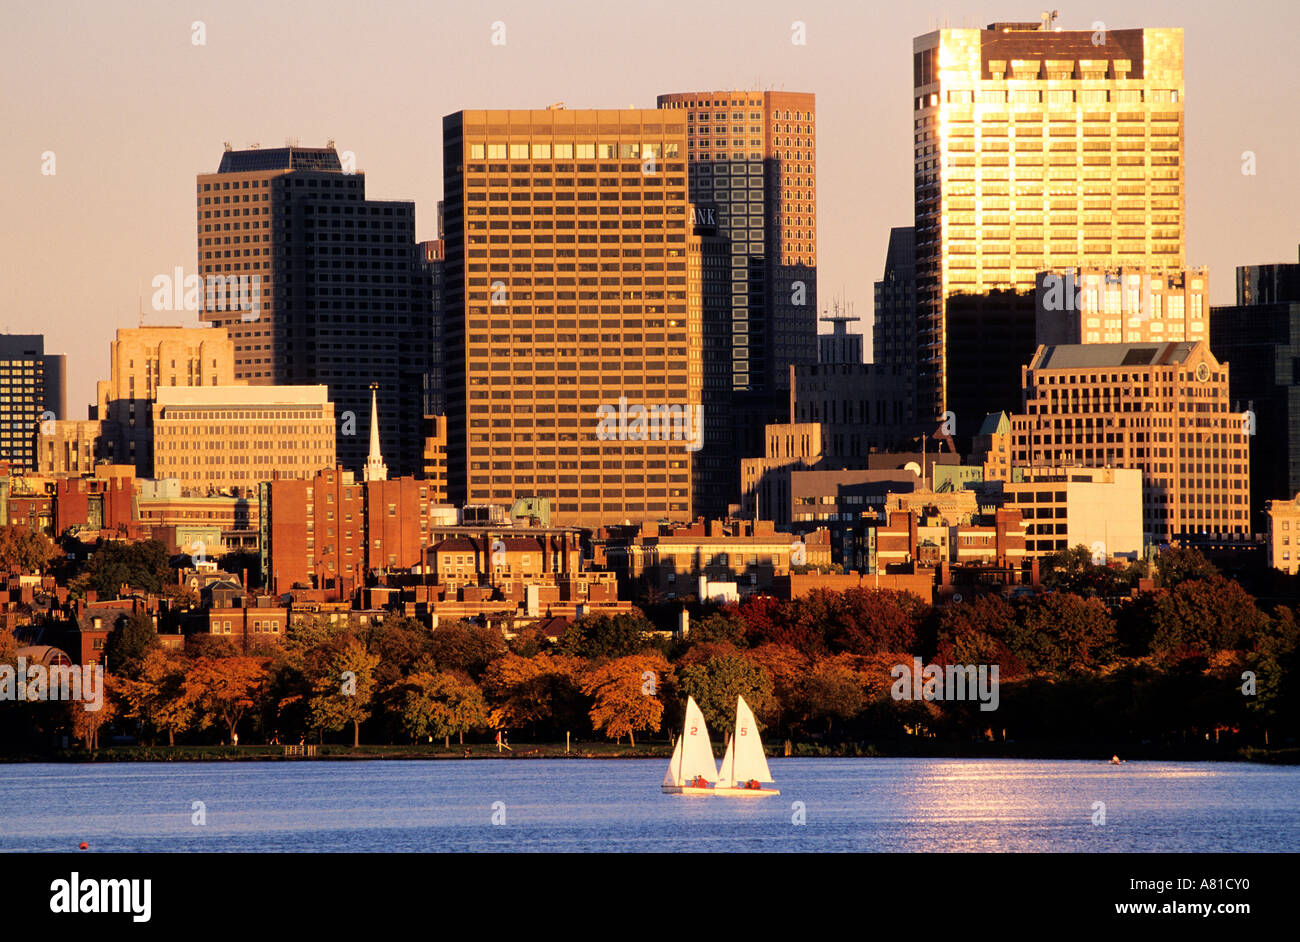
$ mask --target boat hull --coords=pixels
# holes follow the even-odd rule
[[[756,789],[740,787],[720,787],[712,790],[715,795],[726,797],[764,797],[780,795],[780,790],[773,788],[760,788]]]
[[[710,795],[714,794],[715,790],[710,787],[663,785],[661,786],[663,793],[693,796]]]

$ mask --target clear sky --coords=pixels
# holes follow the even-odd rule
[[[869,324],[873,281],[880,276],[889,227],[912,223],[911,39],[937,26],[982,26],[996,20],[1035,20],[1043,6],[1018,1],[938,4],[777,0],[424,2],[94,1],[8,4],[0,37],[0,332],[46,334],[48,351],[68,354],[70,418],[84,418],[97,379],[105,377],[114,329],[136,325],[142,295],[148,324],[196,323],[193,313],[152,313],[150,283],[157,274],[196,270],[194,175],[216,170],[224,144],[280,146],[288,139],[353,151],[371,197],[415,200],[418,238],[436,237],[436,202],[441,196],[441,116],[463,108],[652,106],[658,93],[732,88],[810,91],[817,95],[819,288],[823,303],[841,294]],[[1235,265],[1296,260],[1300,235],[1300,68],[1296,52],[1300,5],[1291,0],[1228,3],[1203,0],[1102,0],[1078,7],[1061,7],[1057,25],[1067,28],[1181,27],[1185,29],[1189,264],[1210,265],[1213,302],[1232,302]],[[1256,153],[1256,175],[1242,175],[1242,151]],[[795,20],[806,23],[807,45],[790,43]],[[206,45],[192,44],[194,21],[204,22]],[[505,45],[492,45],[493,23],[505,23]],[[46,151],[55,152],[54,176],[41,174]]]

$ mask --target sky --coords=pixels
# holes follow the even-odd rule
[[[303,144],[352,150],[372,198],[415,200],[418,239],[436,238],[436,202],[442,196],[441,117],[464,108],[539,108],[560,101],[570,108],[653,107],[659,93],[739,88],[815,92],[817,99],[819,295],[823,305],[840,296],[870,328],[873,283],[881,274],[889,228],[912,223],[911,40],[937,26],[980,27],[996,20],[1037,20],[1042,6],[1015,1],[941,4],[779,0],[424,2],[262,0],[10,4],[0,42],[0,333],[44,333],[47,352],[67,354],[69,418],[85,418],[96,380],[106,377],[114,331],[138,325],[142,298],[146,324],[197,324],[194,313],[151,310],[152,278],[196,267],[195,175],[216,170],[224,146]],[[1182,27],[1185,31],[1187,262],[1210,267],[1212,302],[1233,303],[1235,265],[1296,261],[1300,235],[1300,124],[1299,3],[1108,0],[1059,11],[1062,28]],[[1255,174],[1241,173],[1246,150],[1255,153]],[[792,44],[794,22],[804,23],[805,45]],[[204,45],[193,43],[201,22]]]

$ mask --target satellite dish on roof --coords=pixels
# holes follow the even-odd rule
[[[920,477],[922,473],[921,467],[915,462],[908,462],[904,465],[902,470],[911,472],[917,476]]]

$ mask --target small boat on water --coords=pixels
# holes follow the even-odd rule
[[[765,783],[773,783],[754,716],[751,709],[742,697],[738,697],[734,732],[728,743],[713,794],[730,797],[759,797],[780,795],[779,789],[763,787]]]
[[[703,715],[693,698],[688,697],[682,734],[678,739],[662,784],[663,793],[693,795],[711,795],[714,791],[712,785],[717,779],[717,770],[707,729]]]

